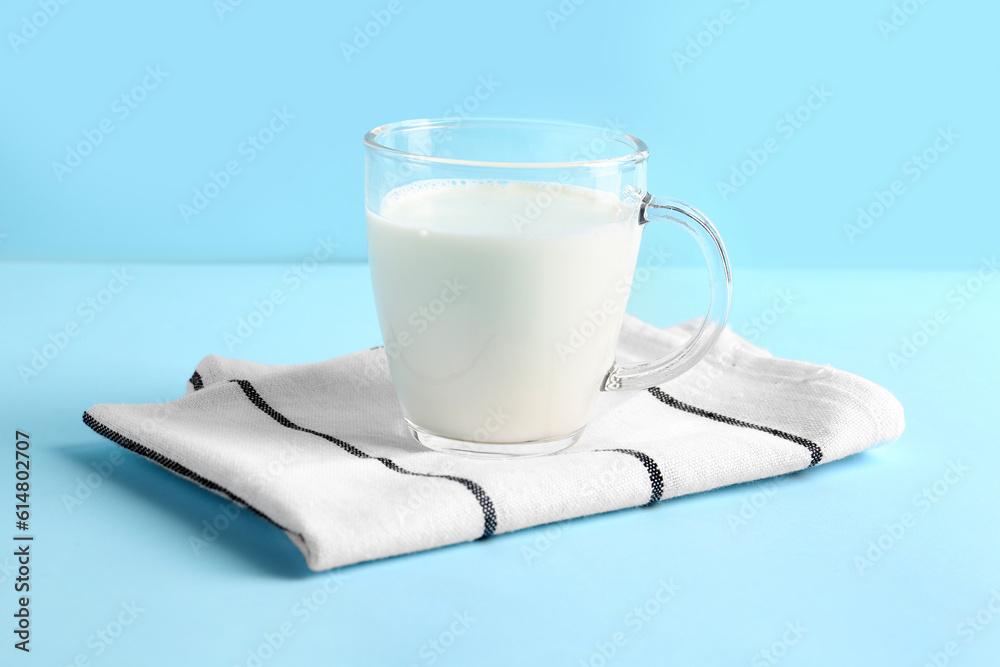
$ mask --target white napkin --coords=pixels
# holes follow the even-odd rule
[[[382,347],[316,363],[276,367],[210,355],[200,362],[183,398],[164,404],[101,404],[84,413],[84,421],[98,433],[184,477],[258,513],[280,527],[302,551],[311,570],[320,570],[471,540],[566,519],[642,505],[715,488],[788,473],[841,458],[898,437],[904,429],[903,408],[889,392],[870,381],[832,367],[779,359],[727,329],[707,357],[681,378],[651,390],[602,394],[583,438],[573,449],[557,455],[513,460],[480,459],[439,453],[424,448],[409,436],[392,387]],[[649,359],[681,344],[691,335],[695,322],[661,330],[627,316],[619,342],[619,361]]]

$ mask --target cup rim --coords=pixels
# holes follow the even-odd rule
[[[402,121],[380,125],[366,133],[362,139],[367,149],[400,159],[433,164],[445,164],[482,167],[527,169],[580,168],[619,167],[644,161],[649,155],[648,147],[641,139],[617,129],[560,121],[501,118],[440,118],[436,119],[418,119]],[[419,129],[445,129],[460,127],[505,127],[554,131],[564,131],[586,134],[608,141],[613,140],[628,148],[628,153],[608,158],[575,160],[556,162],[514,162],[469,160],[423,155],[388,147],[380,142],[384,137],[398,132]]]

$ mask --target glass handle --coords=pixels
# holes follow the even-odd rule
[[[731,304],[732,282],[729,261],[723,242],[715,228],[705,215],[693,207],[681,201],[653,196],[647,193],[642,202],[639,215],[639,224],[657,221],[665,221],[679,226],[691,234],[700,246],[708,267],[710,284],[710,301],[706,317],[696,334],[678,351],[653,361],[625,366],[614,364],[605,379],[602,390],[645,389],[662,384],[679,376],[697,363],[717,340],[725,325]]]

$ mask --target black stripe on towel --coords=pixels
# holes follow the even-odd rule
[[[282,526],[235,494],[178,463],[136,442],[100,423],[87,412],[83,412],[83,422],[100,435],[125,448],[152,461],[157,464],[178,475],[194,482],[205,488],[224,496],[244,507],[287,532],[292,532]]]
[[[204,384],[202,378],[197,370],[195,370],[192,375],[189,381],[191,383],[194,390],[200,390],[204,388]]]
[[[764,432],[791,441],[808,449],[811,455],[811,462],[808,467],[816,466],[822,459],[823,454],[819,445],[807,439],[768,427],[754,424],[692,406],[679,401],[667,394],[657,387],[651,387],[648,391],[659,400],[669,406],[696,415],[734,426],[748,428]]]
[[[651,496],[648,504],[652,505],[661,500],[663,489],[663,477],[655,461],[650,457],[644,453],[635,450],[625,449],[599,450],[601,451],[611,451],[621,453],[635,457],[642,463],[646,469],[649,476],[651,487]]]
[[[263,412],[283,426],[323,438],[358,458],[377,460],[388,469],[401,474],[424,477],[447,479],[462,484],[473,494],[481,507],[484,518],[484,530],[481,539],[491,536],[495,531],[497,523],[496,515],[491,499],[481,486],[470,480],[455,476],[413,472],[400,467],[388,458],[374,457],[362,451],[356,447],[335,437],[297,425],[273,409],[257,392],[248,380],[231,380],[239,385],[249,400]]]

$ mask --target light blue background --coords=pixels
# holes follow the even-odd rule
[[[39,4],[17,0],[0,9],[0,406],[0,542],[10,545],[14,430],[32,433],[33,653],[26,657],[11,649],[12,558],[0,554],[0,664],[69,665],[80,654],[94,665],[247,665],[247,654],[289,619],[296,632],[265,665],[429,665],[420,649],[466,611],[477,620],[434,665],[578,665],[620,630],[629,640],[608,664],[750,665],[796,621],[809,630],[778,665],[923,665],[953,640],[961,651],[948,664],[993,666],[1000,651],[1000,614],[967,641],[956,629],[1000,591],[1000,460],[996,432],[1000,281],[991,280],[960,310],[948,297],[1000,248],[993,198],[998,174],[996,3],[929,1],[886,40],[876,25],[893,13],[893,2],[585,2],[553,30],[545,17],[559,2],[468,3],[401,0],[403,11],[349,64],[338,47],[389,2],[268,4],[245,0],[221,20],[210,0],[159,5],[69,2],[15,53],[8,37]],[[501,83],[476,111],[478,115],[556,118],[601,125],[612,117],[651,145],[650,189],[694,202],[717,222],[732,255],[737,288],[730,324],[775,355],[831,364],[883,384],[905,405],[908,428],[900,442],[768,484],[743,485],[631,510],[338,570],[348,579],[305,624],[292,608],[324,583],[279,530],[246,512],[198,555],[188,540],[219,513],[219,499],[96,436],[79,419],[94,403],[167,401],[179,396],[198,359],[211,352],[266,363],[307,363],[380,343],[365,264],[326,261],[244,345],[230,350],[223,338],[323,237],[335,240],[340,260],[364,260],[361,134],[381,122],[443,114],[475,92],[481,76]],[[661,325],[702,310],[701,272],[670,267],[633,293],[629,311]],[[177,207],[233,158],[244,170],[187,226]],[[870,229],[850,243],[842,227],[897,178],[907,189]],[[107,117],[116,129],[60,183],[50,164]],[[715,185],[771,136],[781,148],[725,202]],[[253,163],[237,152],[241,141],[267,124],[276,106],[297,116]],[[38,375],[22,382],[16,370],[72,320],[81,331]],[[906,179],[903,163],[929,146],[942,126],[960,137],[916,183]],[[681,72],[672,58],[726,8],[737,18]],[[907,511],[917,521],[871,568],[859,573],[855,560]],[[119,119],[111,105],[157,65],[169,75],[126,119]],[[637,634],[625,622],[626,613],[655,594],[663,578],[682,588]],[[143,612],[101,656],[87,641],[133,599]],[[774,124],[805,101],[814,85],[834,95],[789,139]],[[124,268],[135,280],[91,321],[77,307]],[[907,363],[893,366],[891,356],[942,308],[950,318]],[[63,503],[85,477],[120,452],[121,464],[72,512]],[[913,498],[942,478],[953,461],[971,469],[925,513]],[[664,229],[649,229],[643,246],[665,245],[678,264],[698,261],[692,248]],[[795,294],[794,306],[763,328],[758,325],[781,291]],[[743,526],[730,520],[763,493],[766,501]]]
[[[563,119],[599,125],[614,117],[651,146],[650,190],[689,200],[715,219],[740,266],[964,267],[971,260],[969,248],[998,238],[992,204],[1000,147],[996,119],[998,55],[995,33],[1000,6],[989,2],[926,2],[901,28],[884,39],[877,22],[891,18],[893,3],[858,0],[820,3],[749,0],[620,3],[588,0],[552,28],[546,12],[558,11],[559,0],[476,3],[399,0],[402,9],[349,63],[340,50],[388,1],[268,3],[246,0],[220,17],[211,0],[181,0],[171,3],[69,2],[16,51],[8,34],[22,30],[22,19],[40,11],[36,0],[15,0],[0,11],[0,77],[4,92],[0,110],[0,230],[4,257],[25,259],[296,260],[310,249],[317,235],[333,235],[343,259],[364,259],[361,134],[380,123],[441,115],[474,94],[482,76],[501,84],[476,108],[477,115]],[[931,145],[940,127],[950,127],[961,137],[853,246],[842,229],[903,171],[904,162]],[[737,193],[724,202],[715,185],[773,135],[781,147]],[[178,208],[230,160],[239,160],[244,170],[187,225]],[[115,129],[60,183],[51,165],[107,117]],[[238,153],[240,143],[267,124],[276,106],[296,117],[252,163]],[[833,95],[791,138],[782,139],[775,123],[807,100],[811,86],[826,86]],[[680,72],[673,58],[727,8],[735,20]],[[111,108],[115,100],[141,83],[149,65],[169,74],[124,120]]]
[[[491,539],[339,569],[348,579],[306,623],[293,613],[294,604],[317,590],[329,575],[308,572],[303,557],[279,529],[246,512],[197,555],[188,541],[219,514],[221,499],[130,453],[78,506],[64,499],[119,448],[85,428],[79,416],[96,402],[158,402],[181,396],[194,364],[206,353],[231,354],[221,339],[254,300],[279,285],[286,265],[128,265],[135,281],[89,324],[73,314],[77,303],[104,285],[118,265],[15,263],[0,266],[0,284],[12,286],[0,305],[18,326],[0,329],[0,349],[6,350],[0,434],[0,545],[11,544],[14,429],[32,434],[35,652],[28,660],[15,659],[8,643],[0,644],[0,664],[67,665],[80,653],[97,665],[247,665],[247,654],[288,620],[296,632],[266,665],[431,665],[419,650],[450,627],[454,614],[467,612],[477,620],[433,665],[562,665],[576,667],[618,631],[628,638],[612,665],[745,665],[782,638],[787,621],[809,628],[778,665],[917,666],[954,640],[961,650],[953,666],[993,667],[1000,652],[1000,613],[968,642],[955,628],[985,607],[1000,584],[999,463],[995,420],[1000,359],[993,351],[1000,318],[1000,278],[993,279],[960,311],[947,303],[947,293],[972,275],[966,271],[744,270],[731,322],[738,332],[769,309],[778,290],[791,290],[798,300],[755,340],[778,355],[833,365],[874,380],[893,391],[907,410],[907,433],[896,443],[768,483],[737,486],[640,508],[497,536]],[[340,355],[380,343],[365,265],[326,265],[319,270],[234,354],[260,362],[293,363]],[[81,322],[81,332],[39,376],[21,384],[13,370],[69,318]],[[912,359],[894,370],[887,355],[939,308],[949,308],[950,320]],[[660,314],[663,300],[684,301],[670,286],[686,272],[670,270],[645,284],[629,308],[643,318]],[[121,603],[134,601],[145,611],[100,657],[87,640],[116,619]],[[855,560],[908,511],[917,520],[872,567],[859,572]],[[656,593],[663,578],[682,588],[638,633],[624,618]],[[913,497],[942,479],[953,460],[970,469],[924,513]],[[7,632],[13,607],[12,579],[0,572],[0,631]],[[746,524],[732,522],[746,504],[751,508]]]

